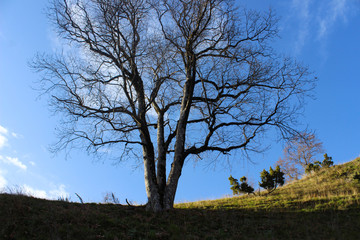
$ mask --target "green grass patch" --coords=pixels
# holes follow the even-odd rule
[[[0,239],[38,239],[109,239],[113,240],[120,239],[360,239],[360,182],[354,178],[354,174],[360,171],[360,158],[348,163],[322,170],[318,173],[287,184],[269,195],[262,192],[259,196],[247,195],[208,201],[204,201],[176,204],[173,210],[156,214],[151,212],[147,212],[143,207],[131,207],[114,204],[96,204],[92,203],[82,204],[63,201],[53,201],[43,200],[17,194],[0,194]]]

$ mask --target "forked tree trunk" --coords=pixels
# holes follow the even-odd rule
[[[161,151],[162,147],[159,148],[159,160],[162,162],[158,162],[157,182],[155,184],[153,180],[155,176],[155,168],[153,169],[150,163],[145,162],[145,176],[146,190],[148,194],[148,204],[147,208],[155,211],[172,209],[174,204],[175,196],[179,180],[185,159],[184,154],[187,122],[188,120],[194,87],[195,78],[194,75],[195,63],[193,63],[193,67],[189,71],[188,77],[183,92],[183,97],[180,110],[180,115],[177,128],[174,153],[174,158],[167,182],[165,187],[163,182],[166,176],[166,153]],[[163,145],[162,131],[160,127],[158,130],[158,141],[159,145]],[[160,118],[159,123],[163,123]],[[149,176],[153,174],[153,177]]]
[[[174,204],[175,196],[179,179],[182,171],[182,167],[174,169],[174,173],[172,174],[172,178],[169,178],[164,191],[160,189],[160,185],[153,181],[150,173],[145,167],[145,184],[148,200],[146,207],[146,209],[156,212],[172,209]]]
[[[146,166],[144,171],[145,179],[145,185],[148,201],[147,206],[147,210],[151,210],[155,212],[158,212],[162,210],[163,208],[161,202],[161,198],[158,189],[157,183],[153,181],[152,182],[152,177],[149,175],[151,175],[147,169],[147,167]]]
[[[157,174],[156,176],[155,169],[155,162],[152,158],[144,157],[144,167],[145,184],[148,200],[147,209],[152,211],[157,212],[164,210],[172,209],[174,204],[175,196],[184,161],[183,155],[183,151],[185,139],[185,129],[184,129],[178,133],[179,137],[176,141],[176,149],[178,149],[177,153],[175,149],[175,155],[171,170],[169,174],[168,180],[165,184],[166,174],[166,155],[161,156],[160,155],[161,159],[158,158],[158,163]],[[145,157],[147,153],[146,146],[142,149]]]

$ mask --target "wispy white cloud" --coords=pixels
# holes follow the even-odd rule
[[[52,199],[58,199],[60,197],[67,198],[69,197],[69,193],[66,190],[66,186],[63,184],[62,184],[57,188],[49,191],[49,197]]]
[[[11,157],[2,153],[0,156],[1,169],[0,170],[0,191],[17,192],[36,197],[40,198],[49,199],[57,199],[60,197],[66,198],[69,197],[69,193],[66,191],[66,187],[64,184],[56,185],[52,183],[49,183],[48,187],[40,189],[27,182],[24,184],[18,183],[18,176],[21,176],[21,178],[29,178],[29,176],[37,176],[43,178],[42,176],[32,172],[28,168],[27,164],[30,166],[35,166],[36,164],[31,158],[26,161],[27,165],[23,162],[17,157]],[[8,144],[9,139],[14,138],[22,138],[24,137],[20,134],[13,132],[1,125],[0,126],[0,149]],[[9,170],[10,165],[24,171],[14,171],[14,169]],[[18,185],[15,185],[15,187],[9,186],[9,182],[17,182]],[[7,169],[11,173],[6,178]],[[22,159],[27,158],[26,155],[22,155]]]
[[[1,135],[0,136],[0,149],[4,147],[7,143],[7,138],[5,136]]]
[[[4,127],[0,125],[0,134],[7,134],[8,132],[8,130]]]
[[[48,198],[48,196],[45,190],[43,190],[35,189],[25,184],[23,185],[21,190],[22,190],[24,194],[39,198],[43,198],[44,199]]]
[[[327,9],[324,12],[324,16],[319,18],[319,24],[318,39],[321,39],[325,37],[331,29],[336,22],[340,20],[344,22],[348,21],[347,20],[347,13],[349,9],[348,2],[348,0],[333,0],[328,2],[328,4],[323,6],[323,9]]]
[[[288,17],[293,23],[289,25],[292,29],[287,29],[291,32],[296,31],[294,41],[294,53],[298,54],[301,52],[305,45],[311,42],[316,41],[320,44],[323,49],[326,45],[326,39],[330,33],[334,30],[338,23],[345,23],[355,14],[359,14],[359,3],[354,3],[357,1],[347,0],[330,0],[326,1],[304,0],[291,0],[290,9]]]
[[[7,145],[8,141],[8,137],[10,136],[14,138],[22,138],[22,135],[18,134],[14,132],[12,132],[10,133],[8,129],[3,126],[0,125],[0,149]]]
[[[0,149],[4,147],[6,145],[8,140],[5,135],[9,134],[8,133],[8,130],[4,127],[0,125]]]
[[[299,17],[304,20],[308,20],[310,16],[309,7],[311,3],[312,0],[293,0],[292,2],[292,6],[291,6],[296,12]]]
[[[54,200],[60,198],[60,197],[67,198],[69,197],[69,193],[66,190],[66,186],[63,184],[62,184],[55,188],[48,191],[34,188],[26,184],[25,184],[21,186],[21,190],[24,194],[39,198],[45,199],[49,199]]]
[[[11,134],[12,137],[19,139],[19,138],[23,138],[23,136],[17,133],[13,132]]]
[[[13,165],[20,168],[21,169],[26,170],[27,168],[27,166],[21,162],[18,158],[14,157],[16,158],[5,156],[7,157],[1,156],[0,155],[0,160],[3,160],[1,161],[7,164],[12,165]]]
[[[48,186],[47,190],[41,189],[31,186],[28,184],[21,184],[13,186],[9,185],[8,186],[8,181],[5,177],[6,171],[5,172],[1,170],[0,171],[0,192],[19,193],[39,198],[46,199],[55,200],[60,198],[69,198],[70,194],[66,190],[66,186],[63,184],[57,185],[50,182]]]
[[[293,0],[292,3],[292,9],[295,13],[297,16],[299,23],[299,28],[297,34],[297,38],[295,42],[295,54],[298,54],[302,50],[309,35],[309,30],[311,19],[310,8],[311,0]]]

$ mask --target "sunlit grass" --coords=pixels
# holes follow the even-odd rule
[[[264,191],[255,195],[247,195],[211,200],[176,204],[174,210],[156,214],[145,211],[145,207],[132,207],[116,204],[72,203],[62,199],[55,201],[44,200],[26,196],[20,191],[13,189],[12,194],[0,194],[0,239],[153,239],[324,239],[360,239],[360,181],[353,178],[354,174],[360,170],[360,158],[351,162],[330,168],[287,184],[268,195]],[[116,196],[110,195],[110,200],[116,203]]]
[[[354,173],[360,169],[360,158],[351,162],[326,169],[322,169],[318,173],[303,177],[301,180],[290,182],[269,195],[265,190],[255,195],[244,195],[235,197],[216,200],[212,200],[177,204],[176,207],[182,209],[190,208],[211,209],[239,209],[259,211],[259,210],[272,211],[316,211],[320,209],[324,210],[345,209],[360,206],[360,183],[354,179]]]

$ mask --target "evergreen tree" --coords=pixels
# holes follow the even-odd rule
[[[322,167],[329,167],[333,165],[335,163],[332,161],[332,157],[329,157],[326,152],[324,155],[324,159],[322,163],[321,164]]]
[[[240,185],[240,191],[244,193],[251,194],[249,193],[254,193],[254,188],[247,183],[247,179],[244,175],[241,179],[240,177],[241,184]]]
[[[234,178],[230,175],[230,177],[228,178],[230,182],[231,188],[232,192],[233,190],[233,195],[241,194],[240,193],[240,186],[238,180]]]
[[[261,176],[261,183],[260,181],[259,186],[265,189],[270,190],[274,188],[274,182],[272,177],[269,172],[264,169],[261,173],[260,178]],[[272,170],[271,166],[270,168],[270,172]]]
[[[316,161],[313,163],[308,164],[305,169],[305,173],[310,174],[308,173],[317,172],[322,168],[327,168],[332,166],[334,162],[332,161],[332,157],[329,157],[326,152],[324,155],[324,160],[322,162],[318,161]]]
[[[273,177],[274,178],[275,188],[278,186],[282,186],[285,183],[284,172],[282,172],[279,165],[277,165],[275,171],[274,170],[272,174],[270,171],[270,173]]]
[[[321,166],[321,162],[317,161],[313,162],[315,163],[311,163],[307,165],[305,169],[305,173],[309,174],[313,172],[318,172],[320,170]]]
[[[269,193],[275,190],[278,186],[282,186],[283,185],[285,181],[284,174],[281,170],[279,164],[274,171],[272,168],[273,167],[270,167],[269,172],[264,169],[261,173],[260,178],[261,176],[261,181],[259,184],[259,186],[267,190],[268,190]]]
[[[240,179],[241,184],[239,184],[238,180],[231,176],[228,178],[230,182],[230,185],[232,185],[231,190],[233,191],[233,195],[235,195],[243,193],[248,193],[246,194],[254,193],[254,188],[247,183],[247,178],[244,176],[241,178]]]

